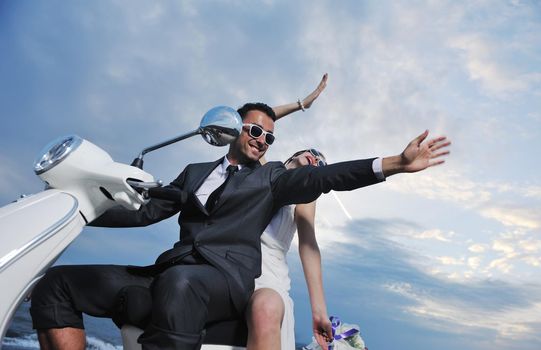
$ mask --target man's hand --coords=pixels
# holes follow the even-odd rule
[[[398,156],[388,157],[384,158],[382,163],[383,173],[386,177],[393,175],[397,173],[407,172],[411,173],[420,171],[433,166],[440,165],[446,161],[441,158],[450,153],[447,147],[452,143],[444,136],[434,138],[424,142],[428,135],[428,130],[427,130],[410,142],[402,153]]]
[[[404,172],[415,172],[423,170],[429,167],[442,164],[444,161],[441,157],[450,153],[447,149],[443,150],[441,149],[449,146],[450,142],[443,136],[431,139],[424,143],[423,142],[428,135],[428,130],[427,130],[410,142],[406,148],[401,154],[402,162],[404,165]]]
[[[321,348],[325,350],[328,348],[328,343],[332,342],[332,327],[331,323],[329,319],[326,315],[316,316],[318,315],[313,315],[313,333],[315,338],[317,342],[321,347]]]

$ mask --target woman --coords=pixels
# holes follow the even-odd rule
[[[248,336],[247,349],[280,349],[287,350],[295,348],[293,306],[293,302],[289,295],[290,284],[286,256],[296,229],[299,236],[299,252],[309,292],[311,303],[314,335],[319,344],[324,348],[332,333],[331,325],[327,313],[322,284],[321,265],[321,258],[314,231],[315,208],[315,202],[310,203],[283,207],[277,212],[261,237],[262,245],[262,274],[256,281],[256,287],[247,309]],[[289,169],[305,166],[324,166],[326,162],[322,154],[313,149],[296,152],[283,164]],[[299,110],[308,109],[326,86],[327,74],[325,74],[317,88],[302,101],[273,108],[278,118]]]

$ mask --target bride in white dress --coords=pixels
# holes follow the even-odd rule
[[[299,252],[309,292],[312,310],[313,327],[314,335],[322,347],[326,349],[326,341],[330,340],[332,329],[327,313],[322,284],[321,265],[321,257],[315,236],[314,225],[316,204],[312,202],[307,204],[293,205],[281,208],[275,215],[261,236],[262,248],[262,274],[256,281],[255,291],[247,308],[248,339],[247,350],[281,349],[286,350],[295,349],[293,301],[289,295],[290,285],[289,272],[286,259],[286,255],[290,247],[294,234],[298,230],[299,240]],[[309,149],[297,152],[284,163],[287,168],[293,168],[301,166],[322,166],[326,164],[323,155],[314,149]],[[301,102],[294,103],[273,108],[278,118],[282,117],[290,113],[308,108],[326,86],[327,74],[325,74],[317,88]]]

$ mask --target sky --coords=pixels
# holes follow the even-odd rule
[[[216,104],[237,107],[252,100],[277,105],[301,99],[316,86],[324,72],[330,74],[327,88],[310,109],[277,122],[276,141],[267,154],[269,160],[283,160],[299,149],[314,147],[325,153],[329,162],[399,154],[412,138],[428,129],[431,136],[446,135],[454,143],[445,164],[418,174],[396,175],[375,186],[350,192],[333,192],[318,199],[316,230],[322,253],[325,290],[329,313],[359,326],[369,349],[541,349],[541,167],[537,154],[541,149],[541,6],[538,1],[249,1],[245,0],[203,1],[4,1],[0,2],[0,205],[5,205],[21,195],[39,192],[44,186],[32,172],[32,162],[44,145],[58,136],[75,133],[103,148],[117,161],[128,163],[145,147],[196,128],[202,115]],[[147,264],[179,238],[175,218],[146,228],[120,229],[87,228],[58,261],[63,264],[86,263]],[[223,155],[227,149],[210,146],[199,138],[192,138],[145,157],[145,170],[168,183],[190,162],[211,161]],[[298,343],[310,343],[312,317],[295,243],[289,255]]]

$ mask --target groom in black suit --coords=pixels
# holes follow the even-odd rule
[[[145,349],[199,349],[206,323],[238,317],[242,313],[254,288],[254,279],[261,273],[260,235],[278,209],[284,205],[311,202],[321,194],[334,190],[340,191],[351,190],[383,181],[385,177],[400,172],[414,172],[444,162],[438,158],[449,152],[440,149],[449,145],[442,137],[422,143],[429,132],[424,133],[410,143],[403,153],[397,156],[344,162],[322,167],[307,166],[287,171],[281,162],[271,162],[261,167],[259,160],[274,140],[274,112],[266,105],[258,103],[244,105],[239,111],[243,121],[243,130],[238,138],[230,147],[228,154],[215,162],[191,164],[167,187],[169,200],[153,199],[137,212],[120,209],[110,210],[93,222],[93,226],[125,227],[150,225],[180,212],[179,220],[181,240],[171,249],[160,255],[153,266],[142,268],[119,266],[64,266],[51,269],[33,291],[31,312],[42,348],[64,348],[75,349],[84,347],[84,335],[81,312],[104,317],[114,317],[115,299],[122,288],[133,285],[151,289],[153,303],[151,319],[139,341]]]

